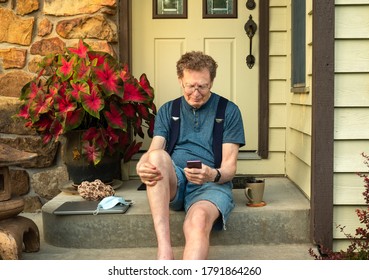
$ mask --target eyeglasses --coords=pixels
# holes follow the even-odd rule
[[[194,90],[198,90],[199,93],[206,93],[210,88],[208,84],[200,85],[194,86],[196,85],[187,84],[183,84],[183,82],[182,81],[182,86],[184,89],[185,93],[190,94],[194,92],[196,91]]]

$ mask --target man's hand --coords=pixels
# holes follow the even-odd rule
[[[215,169],[212,168],[204,164],[202,164],[202,168],[184,168],[185,174],[188,181],[195,184],[200,185],[210,181],[211,183],[214,179],[216,174],[214,174]]]
[[[155,166],[148,162],[145,162],[137,166],[137,170],[136,168],[137,173],[144,184],[149,187],[155,186],[157,182],[158,181],[163,179],[161,172]]]

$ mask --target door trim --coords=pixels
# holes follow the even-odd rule
[[[118,8],[119,12],[119,16],[118,20],[119,24],[119,29],[118,33],[119,33],[118,39],[119,45],[119,59],[121,63],[127,63],[130,69],[132,65],[132,19],[131,21],[132,13],[132,4],[131,0],[120,0],[119,2],[120,4]]]
[[[263,159],[268,158],[269,148],[269,0],[259,0],[259,33],[259,54],[260,52],[259,61],[259,105],[258,148],[257,154]]]
[[[269,151],[269,70],[269,0],[260,0],[259,5],[259,37],[260,42],[259,47],[259,97],[258,144],[258,150],[256,151],[259,157],[267,160]],[[121,62],[128,63],[129,67],[132,71],[132,62],[132,0],[120,0],[119,11],[119,58]],[[250,153],[246,151],[245,153]]]

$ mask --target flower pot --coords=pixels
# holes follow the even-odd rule
[[[63,160],[66,165],[69,176],[74,185],[80,185],[84,181],[88,181],[90,182],[99,179],[105,183],[111,183],[115,179],[120,179],[121,175],[121,161],[120,154],[116,153],[113,155],[109,155],[105,154],[100,162],[96,165],[89,163],[86,157],[82,153],[82,136],[85,130],[74,130],[65,134],[66,141],[64,145],[63,154]]]

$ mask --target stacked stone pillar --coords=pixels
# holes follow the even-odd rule
[[[107,52],[116,57],[118,52],[118,18],[119,0],[113,0],[9,0],[0,0],[0,16],[1,20],[0,29],[0,143],[23,151],[38,154],[35,158],[23,163],[9,167],[9,174],[5,175],[5,171],[1,170],[0,177],[8,176],[8,184],[12,186],[11,194],[24,197],[24,211],[29,212],[39,211],[44,203],[57,195],[61,184],[69,179],[65,166],[62,161],[60,152],[62,143],[51,143],[45,146],[38,135],[30,129],[25,127],[23,121],[14,117],[19,107],[19,99],[22,87],[38,73],[38,62],[46,55],[52,52],[59,53],[63,51],[65,47],[76,46],[80,38],[84,39],[93,49]],[[0,197],[8,194],[0,189]]]

